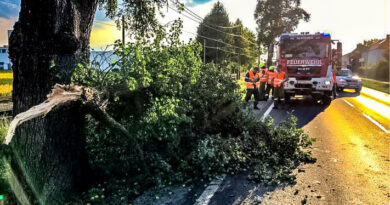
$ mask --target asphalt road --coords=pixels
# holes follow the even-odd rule
[[[298,126],[303,128],[311,137],[315,137],[317,141],[313,144],[313,154],[317,159],[317,163],[301,165],[294,171],[297,175],[297,182],[294,186],[278,187],[266,187],[248,182],[244,176],[228,176],[211,198],[208,204],[256,204],[261,201],[261,204],[384,204],[390,204],[390,136],[388,132],[390,128],[390,108],[363,96],[350,92],[342,93],[328,106],[318,104],[309,98],[301,99],[293,99],[290,106],[284,109],[275,109],[269,114],[275,119],[275,123],[279,123],[288,117],[291,113],[298,117]]]
[[[390,107],[371,99],[352,92],[344,92],[328,106],[320,104],[309,98],[303,98],[293,99],[289,106],[283,109],[273,109],[270,114],[276,124],[280,123],[292,114],[298,118],[298,126],[303,128],[305,132],[316,139],[312,149],[313,154],[317,159],[316,163],[300,165],[294,172],[297,176],[296,185],[280,186],[266,186],[256,183],[247,180],[247,174],[229,175],[211,183],[196,187],[180,187],[170,191],[158,190],[161,194],[153,191],[149,194],[145,194],[146,202],[141,199],[136,204],[192,204],[197,200],[197,204],[224,205],[276,204],[333,204],[337,205],[344,204],[390,204]],[[156,195],[160,196],[159,200],[149,201]],[[166,194],[172,192],[174,197]]]

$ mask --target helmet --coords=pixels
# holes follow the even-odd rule
[[[267,67],[265,65],[265,64],[266,63],[261,62],[259,66],[261,68]]]
[[[274,66],[270,66],[269,69],[270,70],[274,70]]]

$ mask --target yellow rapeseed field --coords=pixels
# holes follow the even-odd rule
[[[5,73],[0,73],[0,79],[12,79],[13,77],[13,73],[11,72],[7,72]]]
[[[0,85],[0,96],[10,96],[12,92],[12,84],[2,84],[4,85]]]
[[[11,96],[12,94],[12,80],[11,82],[10,80],[11,84],[7,83],[4,84],[0,84],[0,96]],[[6,72],[2,73],[1,71],[0,76],[0,82],[3,79],[13,79],[13,73],[11,72]],[[9,80],[8,81],[9,83]]]

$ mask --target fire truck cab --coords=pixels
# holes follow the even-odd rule
[[[283,71],[287,73],[289,78],[287,82],[284,85],[286,100],[296,95],[311,95],[316,100],[321,100],[325,104],[330,104],[332,99],[333,80],[332,75],[332,42],[330,34],[326,33],[318,33],[314,34],[304,33],[299,34],[282,34],[279,39],[277,61],[278,65],[281,65]]]

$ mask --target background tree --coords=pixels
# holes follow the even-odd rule
[[[275,38],[279,36],[283,33],[291,32],[295,30],[300,20],[304,20],[307,22],[310,18],[310,14],[300,7],[300,0],[258,0],[254,15],[257,24],[258,40],[260,44],[268,48],[268,57],[267,62],[268,66],[272,64],[273,50],[274,46]]]
[[[230,53],[220,50],[214,48],[218,48],[225,50],[233,50],[225,44],[221,43],[222,42],[230,43],[231,44],[233,40],[231,35],[225,33],[224,28],[231,26],[228,14],[222,3],[218,2],[214,4],[214,5],[210,13],[204,18],[202,22],[199,26],[197,32],[198,36],[197,37],[197,41],[203,45],[204,43],[204,38],[202,36],[209,38],[220,40],[221,42],[214,41],[212,40],[206,39],[206,47],[215,47],[213,48],[206,48],[206,63],[213,62],[219,64],[224,61],[229,61],[232,55]],[[222,30],[223,32],[217,30]]]
[[[258,53],[258,48],[256,44],[255,45],[256,39],[256,38],[255,34],[248,29],[249,28],[244,27],[241,20],[237,19],[235,23],[233,24],[232,29],[232,33],[236,35],[234,36],[233,37],[233,43],[234,47],[233,50],[237,55],[232,56],[232,60],[236,62],[245,67],[252,66],[256,61],[256,57]]]
[[[124,0],[123,5],[119,7],[116,0],[91,0],[87,1],[75,0],[64,1],[56,0],[42,0],[32,1],[22,0],[20,15],[10,39],[10,56],[13,66],[14,75],[13,90],[14,115],[24,111],[44,101],[52,86],[57,83],[64,84],[70,83],[72,74],[77,64],[81,62],[87,62],[89,58],[89,41],[95,12],[99,5],[107,10],[107,16],[117,19],[124,15],[126,22],[124,26],[145,35],[156,25],[155,10],[161,7],[165,0],[138,1]],[[13,176],[11,185],[15,195],[22,204],[61,204],[66,198],[79,193],[89,185],[88,180],[91,174],[88,170],[88,165],[83,134],[84,111],[78,109],[77,105],[71,105],[49,113],[45,118],[38,118],[25,123],[18,127],[11,145],[12,152],[10,162]]]

